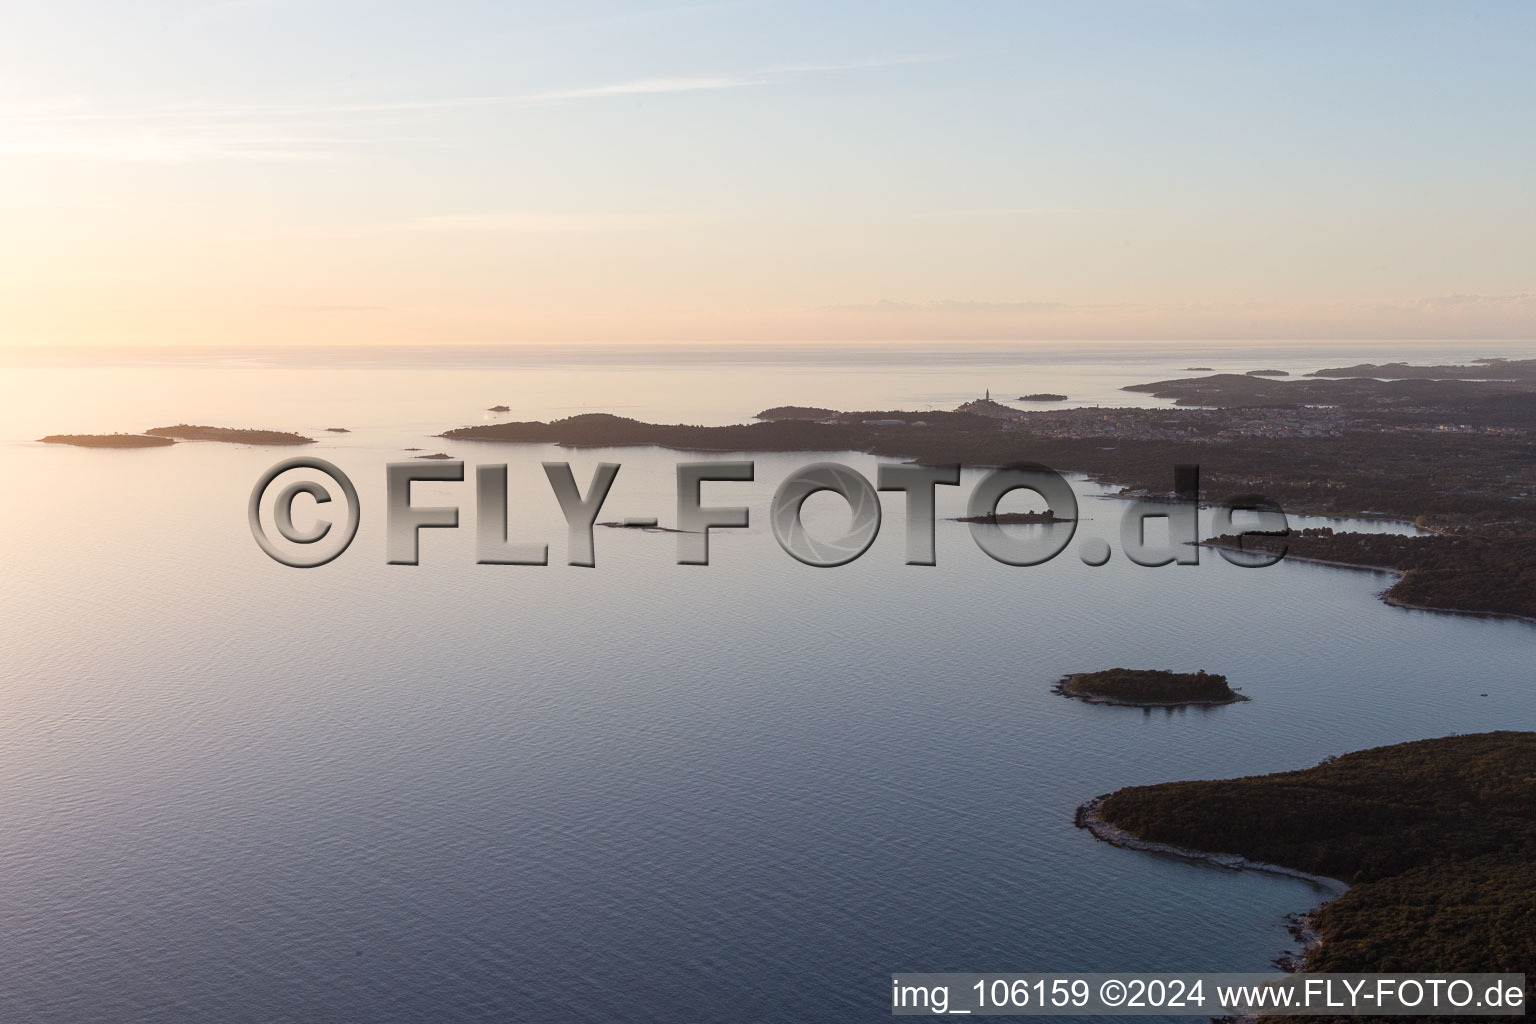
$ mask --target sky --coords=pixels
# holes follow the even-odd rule
[[[1116,339],[1536,338],[1536,4],[1516,3],[1009,0],[652,2],[483,0],[0,0],[0,345],[195,345]]]

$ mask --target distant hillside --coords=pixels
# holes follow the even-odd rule
[[[1311,379],[1277,380],[1249,374],[1215,374],[1210,376],[1178,379],[1126,386],[1121,390],[1147,393],[1174,401],[1176,405],[1220,408],[1253,407],[1335,406],[1381,416],[1401,410],[1407,414],[1434,408],[1449,422],[1491,426],[1536,427],[1536,378],[1510,380],[1441,380],[1422,378],[1379,380],[1364,375],[1342,379]]]
[[[1469,365],[1433,365],[1417,366],[1399,362],[1384,364],[1358,364],[1348,367],[1319,369],[1306,376],[1326,378],[1364,377],[1388,379],[1422,378],[1435,379],[1536,379],[1536,359],[1515,360],[1497,359],[1480,359]]]
[[[926,428],[915,428],[905,420],[913,414],[904,412],[863,412],[834,423],[797,419],[781,419],[734,425],[709,427],[680,424],[653,424],[604,413],[583,414],[549,422],[525,421],[468,426],[447,430],[440,436],[453,440],[555,443],[571,446],[627,446],[646,445],[700,451],[828,451],[867,450],[887,437],[906,436],[931,429],[937,432],[991,429],[991,421],[958,413],[923,413]]]
[[[839,411],[825,408],[794,406],[775,407],[764,410],[755,415],[755,419],[762,421],[787,420],[820,420],[829,419],[838,415]]]

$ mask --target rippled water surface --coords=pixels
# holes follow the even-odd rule
[[[676,452],[455,444],[430,437],[503,401],[525,418],[565,414],[628,394],[634,416],[725,423],[777,402],[945,408],[979,390],[1087,392],[1172,375],[1201,355],[1193,351],[1098,362],[1078,380],[1060,361],[858,364],[499,366],[284,365],[34,366],[6,369],[0,462],[11,487],[0,512],[9,546],[0,618],[6,691],[0,711],[0,1018],[8,1021],[629,1020],[883,1020],[891,971],[1261,970],[1289,944],[1282,918],[1322,897],[1303,881],[1238,873],[1110,848],[1072,826],[1079,802],[1127,784],[1295,769],[1350,749],[1444,734],[1536,726],[1531,625],[1395,610],[1374,599],[1390,577],[1299,563],[1243,571],[1206,552],[1200,567],[1085,566],[1071,550],[1045,566],[1011,569],[980,554],[963,524],[941,523],[936,568],[903,566],[901,501],[888,494],[881,537],[860,561],[834,570],[808,569],[781,552],[766,524],[775,485],[804,462],[831,457],[873,476],[876,460],[860,454],[758,455],[756,483],[710,485],[709,501],[753,508],[753,528],[716,534],[710,567],[676,566],[674,536],[599,529],[596,569],[565,566],[565,529],[538,462],[569,460],[583,485],[599,460],[624,465],[602,517],[673,514]],[[35,445],[44,432],[142,428],[181,420],[304,430],[351,426],[314,447],[357,480],[365,516],[355,545],[322,570],[286,570],[255,548],[243,512],[251,484],[288,450],[208,444],[109,452]],[[550,567],[475,566],[472,483],[417,486],[417,502],[463,505],[466,529],[424,533],[419,567],[384,564],[383,467],[412,446],[511,467],[514,535],[551,543]],[[1223,671],[1254,700],[1219,709],[1160,711],[1085,706],[1049,693],[1063,673],[1117,665]],[[1078,478],[1083,535],[1115,539],[1124,505]],[[1370,357],[1278,351],[1227,363],[1300,369]],[[942,493],[941,514],[960,515],[974,472]],[[837,506],[811,502],[812,525],[836,524]]]

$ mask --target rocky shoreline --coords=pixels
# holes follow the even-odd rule
[[[1097,840],[1122,848],[1174,856],[1234,871],[1248,870],[1274,874],[1306,881],[1332,891],[1331,900],[1348,891],[1349,886],[1340,880],[1312,874],[1285,866],[1252,860],[1235,854],[1214,853],[1145,840],[1108,822],[1102,815],[1102,805],[1110,794],[1103,794],[1076,808],[1074,826],[1087,830]],[[1272,962],[1281,969],[1293,973],[1303,970],[1307,954],[1322,945],[1322,939],[1315,927],[1315,915],[1321,907],[1285,916],[1287,929],[1300,948],[1298,953],[1283,952]]]
[[[1383,592],[1380,596],[1380,600],[1387,605],[1401,609],[1467,616],[1481,618],[1511,620],[1536,625],[1536,617],[1521,615],[1517,613],[1507,612],[1481,611],[1414,604],[1392,598],[1388,592]]]
[[[1185,859],[1203,862],[1231,870],[1252,870],[1304,880],[1334,891],[1334,896],[1341,895],[1349,889],[1349,885],[1342,881],[1280,865],[1248,859],[1236,854],[1214,853],[1145,840],[1108,822],[1102,815],[1102,804],[1112,794],[1104,794],[1086,802],[1076,810],[1074,825],[1090,832],[1096,839],[1122,848],[1173,855]]]

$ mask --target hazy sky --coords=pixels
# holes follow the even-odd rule
[[[1426,337],[1536,337],[1536,3],[1280,2],[739,2],[709,3],[319,0],[0,0],[0,344],[487,342],[587,340]]]

